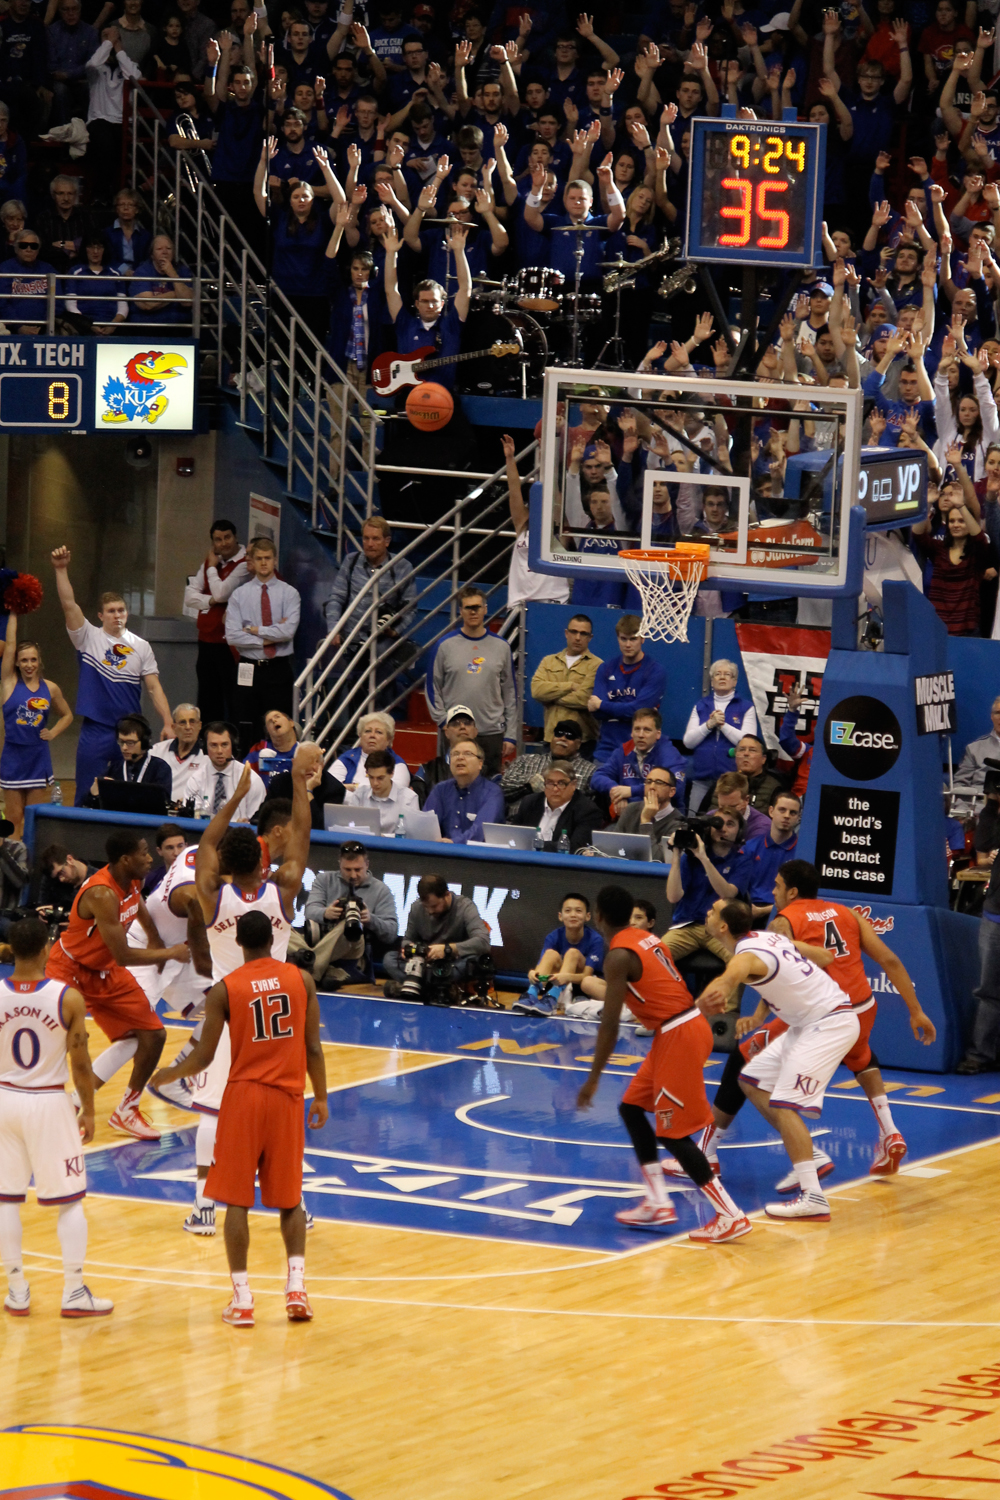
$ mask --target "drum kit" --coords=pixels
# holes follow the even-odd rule
[[[561,225],[552,232],[575,233],[576,275],[570,279],[558,270],[538,265],[522,268],[516,275],[497,281],[480,274],[473,279],[472,299],[463,342],[473,349],[498,340],[520,344],[521,355],[467,363],[459,385],[465,394],[529,397],[539,395],[546,366],[583,367],[582,346],[584,331],[600,318],[605,301],[599,293],[581,290],[584,233],[607,232],[602,225]],[[614,330],[592,363],[593,368],[626,369],[626,351],[619,332],[622,290],[631,286],[643,270],[678,254],[680,240],[674,241],[638,261],[617,260],[600,262],[605,292],[614,295]]]

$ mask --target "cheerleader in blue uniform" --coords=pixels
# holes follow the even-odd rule
[[[23,833],[24,809],[28,803],[46,800],[45,794],[53,779],[53,773],[49,743],[68,728],[74,716],[58,685],[41,677],[42,661],[37,643],[27,642],[17,645],[17,616],[12,611],[8,616],[5,646],[0,674],[5,740],[0,760],[0,788],[4,793],[7,818],[14,824],[14,837],[20,839]],[[53,727],[45,727],[52,708],[60,715]]]

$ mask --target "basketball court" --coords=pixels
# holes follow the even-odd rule
[[[230,1290],[222,1239],[194,1239],[180,1229],[194,1190],[193,1118],[151,1099],[160,1145],[117,1140],[105,1125],[118,1090],[98,1095],[98,1136],[88,1152],[89,1280],[117,1304],[110,1320],[69,1325],[57,1317],[61,1270],[53,1213],[25,1205],[25,1264],[34,1292],[31,1318],[1,1323],[0,1429],[39,1425],[46,1430],[0,1434],[0,1495],[41,1495],[36,1472],[49,1451],[113,1455],[129,1493],[156,1495],[315,1494],[325,1488],[357,1500],[540,1494],[599,1500],[645,1495],[920,1496],[951,1500],[991,1493],[1000,1438],[1000,1369],[993,1251],[1000,1088],[988,1080],[886,1071],[892,1108],[911,1149],[899,1177],[885,1181],[867,1176],[878,1132],[851,1074],[838,1073],[819,1130],[838,1171],[825,1182],[834,1210],[829,1225],[767,1222],[760,1211],[785,1163],[767,1126],[747,1106],[722,1157],[726,1185],[754,1220],[754,1233],[729,1247],[693,1247],[685,1236],[705,1212],[692,1190],[675,1194],[681,1222],[668,1238],[624,1232],[612,1216],[641,1192],[641,1179],[615,1110],[648,1044],[625,1027],[590,1114],[574,1111],[575,1094],[588,1069],[597,1026],[484,1012],[452,1012],[346,994],[321,999],[332,1106],[328,1125],[307,1140],[306,1200],[317,1222],[306,1249],[313,1324],[289,1326],[283,1312],[284,1258],[274,1216],[252,1217],[251,1277],[259,1311],[255,1330],[228,1329],[219,1317]],[[62,1429],[111,1429],[142,1435],[145,1471],[120,1439]],[[725,1058],[714,1054],[706,1070],[710,1098]],[[187,1032],[171,1025],[166,1054],[174,1054]],[[105,1494],[109,1490],[59,1487],[58,1494]]]

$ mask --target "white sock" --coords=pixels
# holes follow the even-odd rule
[[[135,1090],[127,1088],[118,1107],[118,1112],[125,1113],[133,1108],[137,1108],[141,1098],[142,1090]]]
[[[22,1256],[22,1227],[18,1203],[0,1203],[0,1254],[11,1292],[21,1297],[27,1290],[28,1284],[24,1274]]]
[[[304,1291],[304,1266],[305,1260],[304,1256],[288,1256],[288,1273],[285,1291]]]
[[[249,1285],[248,1271],[231,1272],[231,1278],[234,1291],[234,1299],[237,1304],[248,1305],[252,1303],[252,1296]]]
[[[880,1132],[880,1136],[883,1137],[896,1131],[887,1096],[883,1093],[869,1100],[870,1104],[878,1119]]]
[[[217,1128],[217,1116],[201,1114],[196,1132],[195,1149],[196,1163],[197,1167],[211,1167],[214,1161],[214,1153]],[[196,1193],[197,1207],[214,1206],[214,1200],[207,1196],[205,1189],[206,1177],[198,1178]]]
[[[647,1200],[656,1206],[664,1206],[669,1205],[670,1199],[665,1184],[665,1180],[661,1163],[657,1162],[639,1164],[646,1183],[647,1193]]]
[[[93,1071],[100,1083],[105,1083],[134,1056],[137,1049],[137,1038],[129,1037],[114,1042],[93,1061]]]
[[[713,1123],[704,1128],[698,1144],[701,1150],[710,1162],[718,1162],[718,1149],[719,1143],[725,1132]]]
[[[725,1217],[742,1218],[742,1212],[736,1204],[720,1181],[714,1180],[699,1189],[714,1206],[719,1214]]]
[[[822,1196],[816,1164],[812,1159],[806,1162],[793,1163],[803,1193]]]
[[[62,1205],[59,1210],[57,1230],[62,1252],[64,1272],[64,1298],[68,1298],[83,1285],[83,1267],[87,1249],[88,1229],[82,1201],[78,1200],[74,1203]]]

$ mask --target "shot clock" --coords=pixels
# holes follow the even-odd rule
[[[690,164],[686,258],[692,261],[723,261],[733,264],[809,267],[819,263],[825,160],[825,125],[700,118],[691,121]]]

